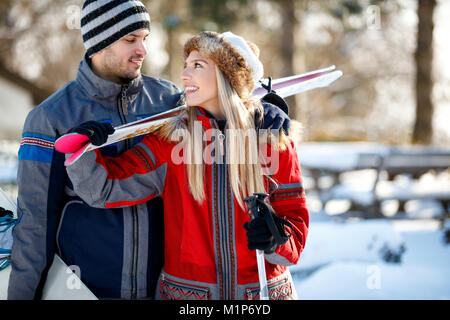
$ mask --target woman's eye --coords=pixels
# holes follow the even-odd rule
[[[200,68],[201,66],[201,64],[197,63],[195,63],[194,67],[196,68]]]

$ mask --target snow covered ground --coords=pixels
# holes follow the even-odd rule
[[[304,180],[311,217],[308,239],[298,265],[290,267],[295,283],[299,299],[323,299],[327,300],[354,299],[450,299],[450,245],[444,242],[444,231],[436,218],[442,216],[444,209],[440,203],[425,196],[421,199],[407,202],[401,216],[405,219],[345,220],[339,218],[339,213],[345,213],[350,207],[349,200],[331,200],[323,208],[318,194],[313,190],[313,180],[304,169]],[[386,152],[383,145],[364,143],[345,143],[304,144],[299,149],[300,162],[306,167],[309,162],[316,167],[352,168],[357,160],[356,151],[375,151],[382,154]],[[375,170],[361,170],[343,173],[340,185],[333,187],[335,194],[345,189],[347,197],[350,193],[354,202],[367,203],[371,201],[371,191],[375,177]],[[416,182],[405,176],[398,176],[392,185],[404,193],[415,191],[416,183],[420,182],[421,192],[425,195],[441,191],[448,192],[450,187],[450,170],[437,175],[427,174]],[[383,202],[381,209],[386,216],[394,215],[399,203],[393,200]],[[329,184],[327,176],[318,181],[327,188]],[[382,180],[382,192],[389,191]]]
[[[406,219],[344,220],[339,218],[339,213],[345,213],[350,207],[349,200],[331,200],[323,208],[318,196],[313,189],[313,182],[306,169],[304,180],[311,217],[308,239],[298,265],[290,268],[295,282],[299,299],[352,299],[450,299],[450,245],[444,242],[444,232],[436,218],[442,216],[444,209],[440,203],[426,198],[407,202],[401,216]],[[323,147],[316,144],[307,148],[301,147],[300,162],[305,164],[309,161],[317,166],[353,167],[355,149],[366,151],[375,150],[380,153],[385,152],[380,145],[372,144],[323,144]],[[334,192],[348,187],[352,195],[352,199],[359,203],[371,202],[370,193],[375,176],[374,169],[343,173],[342,184],[334,187]],[[449,192],[450,173],[448,170],[436,176],[426,174],[419,181],[413,182],[409,177],[399,176],[394,182],[396,187],[401,187],[402,192],[412,192],[416,182],[420,182],[425,194],[438,190]],[[398,209],[398,203],[394,200],[383,202],[381,210],[388,217]],[[327,187],[327,176],[318,181]],[[387,187],[383,185],[382,191],[386,193]]]
[[[316,219],[313,214],[306,246],[298,265],[290,268],[294,279],[299,299],[352,299],[450,299],[450,244],[445,245],[443,231],[435,220],[403,220],[393,221],[383,220],[369,221],[337,222],[330,219]]]

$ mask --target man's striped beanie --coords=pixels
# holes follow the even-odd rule
[[[108,47],[125,36],[137,30],[145,28],[150,29],[150,16],[145,6],[141,1],[133,0],[86,0],[83,5],[81,19],[81,32],[88,57],[92,57],[96,53]]]

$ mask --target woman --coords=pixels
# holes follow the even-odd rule
[[[264,250],[270,299],[296,299],[296,292],[287,266],[296,264],[305,244],[309,220],[296,150],[291,139],[282,133],[277,141],[274,135],[256,135],[255,112],[261,113],[261,103],[251,99],[255,81],[263,76],[263,67],[258,58],[259,50],[255,45],[231,33],[201,32],[188,40],[184,47],[185,67],[181,77],[186,94],[187,109],[183,114],[152,134],[145,136],[140,144],[116,158],[104,157],[97,151],[88,153],[66,169],[76,191],[89,205],[109,208],[142,203],[158,196],[163,197],[165,226],[165,261],[155,296],[161,299],[258,299],[259,291],[257,264],[254,249]],[[277,243],[264,221],[259,218],[250,221],[244,199],[256,192],[270,193],[270,202],[276,213],[274,220],[279,231],[287,233],[284,244]]]

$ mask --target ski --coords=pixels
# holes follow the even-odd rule
[[[55,149],[60,152],[72,154],[65,162],[65,166],[72,164],[77,160],[85,153],[92,150],[116,143],[123,140],[146,134],[155,130],[184,110],[186,106],[181,106],[174,109],[146,118],[131,122],[115,128],[115,132],[109,136],[106,142],[100,146],[96,146],[90,143],[88,138],[86,136],[76,133],[69,133],[61,137],[55,141]]]
[[[86,136],[76,133],[69,133],[56,140],[55,147],[57,151],[71,155],[65,162],[66,167],[72,164],[76,161],[85,153],[92,150],[116,143],[123,140],[146,134],[155,130],[163,125],[175,117],[187,107],[181,106],[174,109],[116,127],[114,133],[110,135],[105,143],[99,146],[95,146],[91,144]],[[328,86],[342,76],[342,72],[338,70],[333,65],[326,68],[320,69],[306,73],[272,80],[271,87],[275,92],[283,98],[314,89]],[[269,81],[268,79],[263,79],[259,83],[252,95],[257,98],[262,98],[267,92],[266,86]]]

